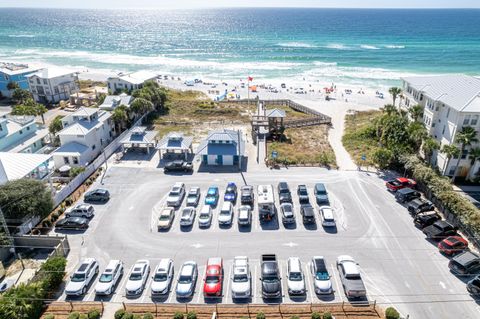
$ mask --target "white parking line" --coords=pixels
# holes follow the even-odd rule
[[[90,285],[90,292],[86,295],[86,299],[83,300],[87,301],[93,301],[95,297],[95,286],[96,282],[92,282]],[[99,274],[96,279],[97,282],[98,280],[98,276],[101,274]],[[91,298],[92,296],[93,294],[93,298]]]
[[[305,265],[305,270],[304,275],[306,283],[306,287],[307,293],[306,291],[307,296],[307,300],[308,302],[313,303],[314,299],[314,288],[313,283],[310,282],[310,270],[309,272],[310,267],[310,263],[308,261]]]
[[[282,292],[281,290],[282,295],[281,297],[282,303],[283,303],[285,299],[288,295],[288,288],[286,291],[284,285],[285,278],[283,278],[282,266],[280,265],[284,264],[280,261],[278,261],[279,266],[280,278],[281,286]]]
[[[117,292],[113,300],[113,302],[118,302],[118,296],[123,297],[122,290],[124,291],[124,287],[128,278],[128,276],[133,268],[133,265],[132,265],[129,270],[128,272],[124,272],[122,280],[118,286],[116,290],[117,290]]]
[[[256,299],[257,295],[257,281],[259,280],[257,276],[257,266],[255,263],[254,268],[254,276],[252,278],[253,284],[252,297],[252,301],[256,301],[253,299]]]
[[[205,277],[205,274],[206,268],[205,271],[201,270],[205,267],[201,266],[203,267],[199,267],[199,280],[197,280],[197,285],[196,285],[198,289],[196,289],[197,296],[196,303],[199,304],[201,300],[201,297],[203,297],[203,285]]]
[[[146,280],[145,286],[142,293],[141,299],[141,303],[145,303],[145,298],[149,296],[150,294],[150,290],[149,288],[152,282],[152,277],[149,275],[151,274],[150,272],[147,278],[147,282]],[[152,300],[148,301],[151,302],[151,301]]]
[[[334,277],[336,286],[337,287],[335,292],[333,293],[337,292],[341,302],[345,301],[343,299],[342,292],[343,294],[343,288],[338,279],[336,275],[335,268],[333,264],[331,264],[332,271],[331,276]]]
[[[227,267],[227,276],[225,276],[225,271],[224,274],[224,284],[226,279],[227,282],[226,289],[224,292],[224,297],[225,295],[224,301],[228,303],[231,301],[229,299],[230,287],[232,272],[232,270],[233,264],[229,267]]]

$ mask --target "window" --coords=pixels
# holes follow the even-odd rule
[[[95,150],[96,146],[97,145],[92,145],[92,150]]]
[[[58,87],[54,87],[54,90],[55,94],[59,94],[59,91]]]
[[[432,127],[435,127],[436,123],[434,123],[433,122]]]
[[[442,135],[444,135],[446,127],[445,125],[443,126]]]
[[[33,145],[33,147],[36,147],[36,142],[34,142]]]
[[[37,84],[41,84],[40,79],[39,78],[35,79],[37,80]]]
[[[470,121],[471,117],[471,115],[466,115],[464,118],[463,125],[468,125]]]
[[[69,158],[70,157],[64,157],[63,160],[64,160],[64,164],[69,164],[70,163]]]
[[[471,120],[470,123],[472,126],[476,126],[478,122],[479,116],[480,115],[473,115]]]
[[[49,84],[48,83],[46,79],[43,79],[43,84],[45,85]]]
[[[79,164],[79,162],[78,157],[74,157],[72,158],[73,160],[73,164]]]
[[[448,108],[446,117],[448,118],[450,113],[450,108]]]
[[[23,131],[21,130],[20,129],[19,134],[23,134]]]
[[[451,167],[448,175],[454,175],[455,173],[455,167]]]
[[[461,156],[461,159],[466,159],[469,152],[468,150],[464,149]]]

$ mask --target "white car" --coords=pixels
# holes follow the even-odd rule
[[[66,218],[73,217],[92,218],[94,215],[95,210],[93,206],[92,205],[84,204],[80,204],[66,211],[65,216]]]
[[[245,206],[241,206],[238,211],[238,224],[241,226],[249,226],[251,223],[252,216],[251,211],[251,207],[247,205],[243,205]]]
[[[325,294],[329,294],[333,293],[332,284],[328,270],[325,260],[323,256],[313,256],[311,263],[311,270],[314,282],[314,290],[317,295]]]
[[[199,214],[198,221],[199,227],[210,227],[212,220],[213,212],[212,214],[212,209],[210,205],[204,205],[201,210]]]
[[[106,268],[100,276],[99,280],[95,287],[95,291],[96,295],[111,295],[114,291],[116,287],[119,282],[124,270],[123,263],[119,260],[111,260],[108,264]]]
[[[232,284],[231,288],[232,292],[232,299],[243,299],[251,297],[251,273],[250,273],[248,257],[244,256],[238,256],[234,258],[233,267]]]
[[[175,183],[167,197],[167,205],[171,207],[180,207],[182,203],[185,196],[185,187],[184,183],[178,182],[179,183]]]
[[[165,258],[160,260],[159,264],[156,267],[152,278],[153,280],[151,286],[151,291],[152,297],[162,295],[166,295],[170,290],[171,285],[173,280],[174,272],[173,260],[171,259]]]
[[[65,291],[66,296],[80,296],[85,294],[89,285],[92,281],[95,276],[99,271],[99,266],[97,261],[93,258],[88,258],[82,261],[82,262],[74,273],[70,278],[70,280],[66,286]]]
[[[287,262],[287,279],[288,293],[291,295],[304,295],[306,292],[305,280],[299,257],[290,257]]]
[[[135,296],[141,294],[144,288],[147,281],[150,270],[150,264],[148,260],[138,260],[133,267],[131,271],[127,282],[125,287],[126,295],[129,296]]]
[[[227,201],[225,202],[224,202],[221,210],[220,211],[218,218],[219,225],[230,225],[232,224],[233,216],[233,206],[231,202]]]
[[[336,223],[334,217],[332,208],[329,206],[321,206],[320,209],[320,215],[322,223],[322,226],[327,227],[336,227]]]
[[[195,289],[196,283],[198,276],[198,268],[196,262],[192,261],[187,261],[182,265],[178,279],[176,288],[176,292],[177,298],[188,298],[193,296]]]
[[[187,207],[183,209],[180,221],[180,226],[185,227],[191,226],[193,225],[196,213],[196,212],[195,208],[191,207]]]

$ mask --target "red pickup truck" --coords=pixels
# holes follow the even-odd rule
[[[386,182],[386,186],[389,191],[395,192],[400,189],[407,188],[415,188],[416,184],[414,180],[403,177],[400,177],[393,180],[388,181]]]
[[[222,295],[223,275],[223,263],[222,258],[216,257],[214,258],[209,258],[207,263],[204,286],[203,291],[205,297],[218,297]]]

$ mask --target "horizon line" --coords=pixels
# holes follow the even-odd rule
[[[4,6],[0,5],[0,9],[69,9],[80,10],[84,9],[93,10],[109,10],[113,11],[118,10],[153,10],[151,9],[160,10],[181,10],[204,9],[332,9],[355,10],[480,10],[480,7],[348,7],[320,6],[316,7],[308,6],[266,6],[262,7],[248,6],[201,6],[179,7],[147,7],[149,6],[141,7],[120,7],[116,8],[90,7],[66,7],[62,6],[58,7],[28,6]]]

